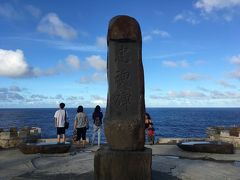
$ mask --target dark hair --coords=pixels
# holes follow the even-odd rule
[[[151,119],[150,115],[147,113],[144,114],[147,116],[147,119]]]
[[[150,125],[154,126],[153,125],[152,121],[151,123],[148,124]]]
[[[83,112],[83,106],[78,106],[77,111],[78,113]]]
[[[65,104],[64,103],[60,103],[59,105],[62,110],[65,106]]]
[[[95,108],[94,112],[100,112],[101,110],[101,108],[98,104]]]

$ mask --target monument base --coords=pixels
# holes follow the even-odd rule
[[[151,169],[152,161],[152,150],[148,148],[146,148],[142,151],[122,151],[112,150],[108,147],[102,147],[95,153],[94,162],[94,179],[97,180],[151,180],[151,176],[152,168]]]

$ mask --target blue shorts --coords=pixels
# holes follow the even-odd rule
[[[57,135],[65,134],[65,128],[63,127],[57,127]]]

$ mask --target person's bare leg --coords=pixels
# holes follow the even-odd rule
[[[100,148],[100,142],[101,134],[101,130],[99,126],[98,133],[98,145]]]
[[[85,145],[86,140],[83,140],[83,147],[84,149]]]
[[[60,135],[58,133],[57,138],[57,143],[60,143]]]
[[[66,137],[64,133],[63,136],[63,143],[65,143]]]

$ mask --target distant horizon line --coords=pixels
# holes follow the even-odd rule
[[[0,107],[0,109],[59,109],[59,107]],[[179,108],[240,108],[240,106],[236,107],[237,106],[229,107],[219,107],[215,106],[217,107],[145,107],[148,108],[160,108],[164,109],[165,108],[176,108],[174,109]],[[66,107],[68,108],[64,108],[67,109],[75,109],[78,107]],[[94,107],[83,107],[86,108],[96,108]],[[106,107],[101,107],[102,109],[106,109]]]

